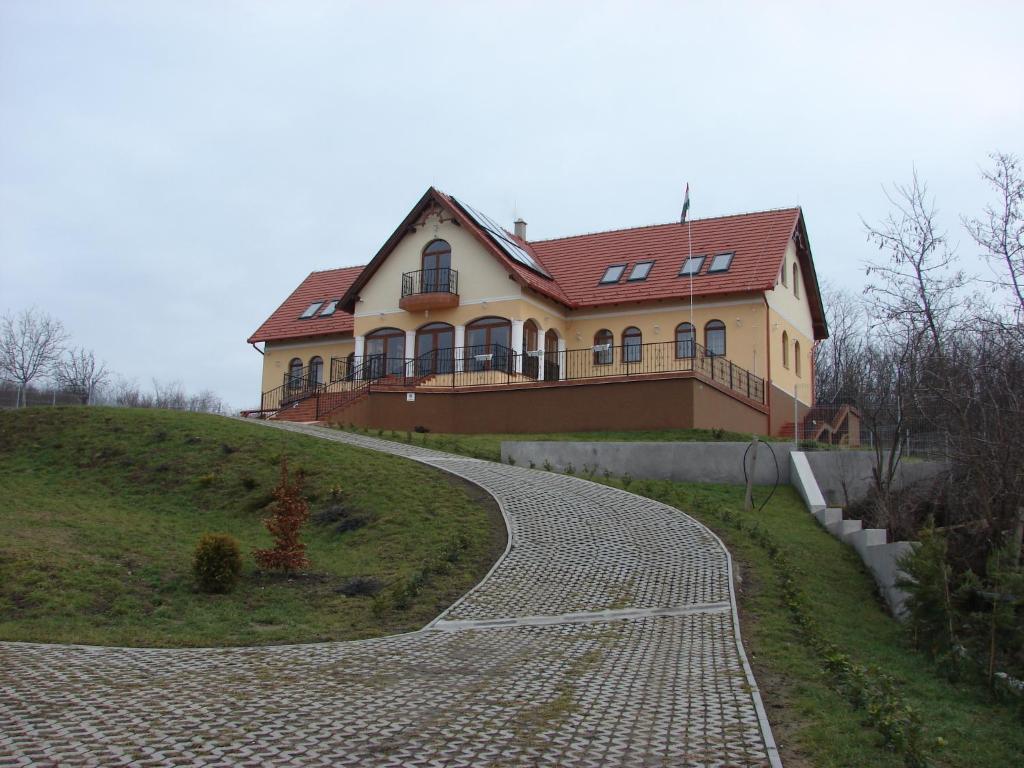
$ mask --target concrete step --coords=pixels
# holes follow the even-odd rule
[[[825,508],[814,513],[815,517],[822,526],[826,528],[841,521],[842,519],[842,509],[836,508]]]
[[[869,547],[885,545],[887,542],[887,531],[884,529],[862,529],[849,534],[845,537],[845,541],[855,548],[860,555],[862,559],[865,559],[865,550]]]
[[[845,541],[846,537],[862,529],[862,520],[841,520],[836,523],[826,526],[827,530],[834,536],[839,539]]]

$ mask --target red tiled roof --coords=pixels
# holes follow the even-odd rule
[[[775,285],[786,249],[800,218],[800,208],[777,210],[697,220],[688,225],[673,223],[530,242],[531,249],[571,300],[573,308],[597,307],[630,302],[684,298],[689,296],[691,280],[678,274],[692,249],[693,256],[706,255],[699,273],[692,278],[694,296],[705,296],[767,290]],[[713,255],[728,252],[735,254],[727,271],[708,274]],[[599,284],[607,266],[626,263],[627,267],[618,283]],[[634,264],[643,261],[655,261],[646,279],[630,282],[628,278]]]
[[[353,332],[353,316],[338,307],[333,315],[326,317],[315,316],[308,319],[299,319],[300,315],[314,302],[340,300],[365,267],[358,266],[312,272],[265,322],[248,339],[249,343]]]
[[[501,262],[517,282],[572,309],[661,300],[689,298],[691,279],[678,274],[692,247],[693,255],[706,257],[693,281],[693,296],[711,296],[765,291],[774,288],[789,241],[795,237],[801,245],[798,252],[817,339],[827,337],[823,310],[800,208],[790,208],[695,220],[689,225],[671,223],[529,242],[514,238],[554,279],[548,278],[511,259],[454,199],[431,186],[366,267],[356,267],[312,273],[248,341],[252,342],[311,336],[353,331],[353,317],[341,308],[353,309],[359,292],[429,204],[439,204],[479,239],[486,249]],[[343,299],[333,318],[297,319],[312,301]],[[734,253],[728,271],[708,274],[714,254]],[[599,283],[608,266],[615,264],[628,265],[618,283]],[[644,261],[654,261],[646,280],[628,281],[634,264]]]

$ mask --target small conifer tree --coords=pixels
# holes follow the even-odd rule
[[[308,505],[302,494],[302,476],[297,474],[294,480],[289,479],[287,458],[283,456],[281,464],[281,479],[273,494],[275,501],[274,514],[263,521],[267,529],[274,537],[275,543],[274,548],[254,550],[253,554],[258,564],[266,569],[283,571],[289,573],[309,565],[309,561],[305,553],[305,544],[300,540],[301,529],[309,517]]]

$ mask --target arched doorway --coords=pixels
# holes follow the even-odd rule
[[[363,379],[378,379],[388,375],[403,375],[405,360],[405,332],[395,328],[383,328],[374,331],[366,336],[365,343],[364,370]]]
[[[445,240],[434,240],[425,247],[422,256],[422,293],[440,292],[445,293],[449,291],[449,285],[451,270],[451,247]]]
[[[540,329],[536,322],[532,320],[527,320],[524,325],[523,334],[523,364],[522,368],[524,375],[534,379],[539,379],[540,363],[541,359],[538,355],[529,353],[535,353],[540,349],[539,344]]]
[[[416,336],[416,376],[423,376],[440,373],[451,373],[454,369],[454,328],[450,324],[437,322],[425,325],[418,330]]]
[[[486,317],[474,321],[466,326],[465,368],[467,371],[498,370],[510,371],[512,358],[511,351],[511,324],[508,319],[497,317]]]
[[[544,339],[544,365],[543,378],[547,381],[556,381],[560,379],[559,340],[557,332],[551,329],[546,332]]]

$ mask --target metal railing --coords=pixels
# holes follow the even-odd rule
[[[575,381],[610,378],[631,379],[670,373],[689,372],[716,383],[757,403],[765,403],[765,387],[763,379],[694,343],[678,343],[669,341],[634,345],[600,346],[560,351],[530,351],[520,353],[500,344],[438,349],[413,358],[373,355],[358,359],[332,358],[329,383],[317,383],[308,368],[295,375],[286,374],[284,386],[263,394],[263,410],[273,410],[314,395],[318,397],[317,416],[325,414],[376,388],[396,386],[422,388],[426,390],[552,381]]]
[[[427,269],[403,273],[401,298],[417,294],[442,293],[458,294],[458,271],[448,268],[438,268],[434,269]]]

